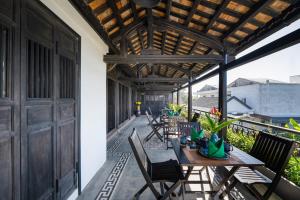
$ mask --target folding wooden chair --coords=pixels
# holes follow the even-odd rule
[[[182,197],[184,200],[184,191],[182,185],[183,180],[184,182],[184,177],[181,170],[180,166],[176,160],[169,160],[164,162],[152,163],[146,153],[142,145],[139,137],[137,134],[135,128],[128,139],[139,167],[147,183],[134,195],[134,199],[139,199],[140,195],[149,187],[153,193],[156,199],[163,200],[167,198],[174,192],[177,187],[181,185]],[[160,193],[154,188],[154,183],[160,183],[161,193]],[[167,182],[174,183],[170,187],[166,184]],[[163,190],[166,189],[166,191]]]
[[[191,129],[193,128],[197,131],[199,131],[201,128],[198,122],[178,122],[178,136],[184,135],[186,136],[190,136],[191,134]]]
[[[144,140],[144,143],[148,141],[155,135],[163,142],[163,137],[159,132],[159,131],[163,126],[163,124],[161,123],[159,123],[155,120],[153,121],[157,123],[154,124],[150,118],[150,117],[147,111],[145,111],[149,124],[152,129],[152,131],[148,134]]]
[[[159,116],[155,116],[152,112],[151,107],[148,107],[149,114],[150,114],[152,118],[152,122],[154,123],[158,123],[158,121],[156,120],[158,117]]]
[[[295,148],[295,144],[292,140],[285,138],[269,134],[262,132],[260,132],[257,137],[253,146],[250,152],[251,155],[265,163],[265,167],[275,173],[275,177],[271,180],[267,177],[262,174],[257,170],[246,167],[242,167],[235,173],[233,182],[228,186],[224,192],[229,193],[232,188],[239,182],[246,186],[253,194],[258,199],[267,200],[272,194],[279,182],[286,166]],[[259,193],[254,186],[254,184],[263,184],[268,186],[267,191],[263,194]],[[226,167],[228,171],[232,168]],[[223,192],[222,196],[225,194]]]
[[[178,137],[178,123],[186,121],[187,120],[183,117],[179,116],[173,116],[168,119],[168,123],[163,127],[164,131],[163,132],[164,142],[167,142],[167,149],[172,148],[169,145],[169,137]]]

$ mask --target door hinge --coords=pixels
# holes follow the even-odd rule
[[[77,175],[79,172],[79,164],[80,163],[76,162],[75,166],[76,170],[75,168]]]
[[[76,64],[79,64],[79,54],[80,53],[76,52]]]
[[[58,53],[58,41],[56,41],[55,44],[55,51],[57,55]]]
[[[60,180],[56,179],[56,188],[55,189],[57,194],[59,191],[59,181]]]

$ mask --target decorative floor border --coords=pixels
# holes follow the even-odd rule
[[[120,157],[118,161],[113,168],[105,182],[96,198],[96,200],[109,200],[115,188],[116,187],[123,170],[126,165],[131,154],[130,152],[125,152],[121,153],[120,151]]]

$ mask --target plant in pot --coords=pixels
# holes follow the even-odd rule
[[[221,158],[225,157],[225,150],[226,152],[230,151],[231,145],[228,143],[224,143],[224,139],[223,138],[219,138],[218,134],[222,129],[227,127],[231,124],[240,119],[234,119],[220,122],[221,113],[215,108],[212,108],[210,114],[205,113],[205,118],[204,122],[207,126],[208,132],[207,136],[211,137],[208,140],[208,137],[201,139],[206,141],[207,143],[207,148],[205,149],[204,150],[208,157]],[[204,142],[203,140],[202,145]]]
[[[179,116],[184,107],[184,105],[173,104],[169,103],[171,104],[168,104],[168,107],[170,110],[168,113],[169,116]]]

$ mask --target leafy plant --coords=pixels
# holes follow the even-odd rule
[[[212,133],[217,133],[223,129],[224,128],[228,126],[239,119],[234,119],[221,122],[221,123],[217,120],[213,119],[210,115],[206,113],[205,115],[206,117],[206,122],[204,123],[208,124],[208,130]]]
[[[170,109],[175,113],[179,113],[180,115],[181,112],[185,106],[186,105],[181,105],[169,103],[168,106],[169,110]]]
[[[290,118],[289,121],[290,122],[285,125],[286,128],[290,128],[300,131],[300,124],[297,123],[296,120],[295,120],[292,118]]]

